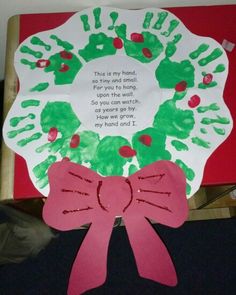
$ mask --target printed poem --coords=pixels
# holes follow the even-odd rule
[[[126,126],[136,126],[136,115],[137,107],[140,102],[135,96],[138,89],[137,86],[138,79],[137,78],[137,74],[135,70],[131,71],[123,71],[107,72],[100,72],[94,71],[93,75],[92,84],[92,89],[94,93],[93,99],[91,101],[91,106],[93,106],[94,114],[95,115],[94,126],[96,128]]]
[[[154,75],[144,66],[131,58],[119,56],[118,58],[108,56],[103,58],[94,60],[86,64],[80,71],[75,80],[71,89],[70,100],[73,108],[81,122],[81,126],[87,130],[92,130],[102,135],[111,135],[130,136],[139,130],[142,130],[152,125],[155,114],[162,98],[162,94]]]

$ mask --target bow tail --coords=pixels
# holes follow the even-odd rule
[[[139,274],[142,277],[156,281],[165,285],[171,286],[175,286],[177,283],[177,278],[175,268],[173,264],[172,260],[165,246],[157,234],[146,219],[144,217],[134,216],[125,216],[124,221],[129,239],[135,258]]]
[[[88,232],[78,252],[72,268],[69,280],[68,295],[77,295],[82,293],[90,289],[97,287],[101,285],[105,282],[107,273],[107,255],[109,242],[114,222],[114,218],[109,217],[104,218],[99,220],[95,220],[90,227]]]

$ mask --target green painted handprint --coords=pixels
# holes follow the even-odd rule
[[[38,34],[27,39],[19,48],[17,52],[18,63],[26,75],[20,79],[23,92],[19,92],[14,111],[9,113],[5,135],[9,145],[27,159],[35,185],[44,192],[48,189],[47,171],[51,164],[62,159],[85,165],[103,175],[124,175],[131,174],[148,164],[163,159],[170,160],[178,164],[185,173],[187,181],[187,191],[189,195],[196,191],[199,180],[197,176],[199,160],[191,160],[190,153],[202,155],[200,162],[204,162],[221,141],[229,134],[231,123],[230,116],[222,101],[222,93],[218,90],[222,88],[227,70],[227,62],[222,49],[213,41],[193,35],[193,45],[189,38],[190,34],[177,18],[167,11],[155,9],[149,9],[129,12],[117,9],[96,7],[76,14],[59,29]],[[92,121],[97,114],[108,119],[100,130],[86,127],[75,105],[83,112],[90,114]],[[96,81],[103,84],[99,85],[88,95],[84,96],[83,87],[95,86],[87,65],[93,66],[96,72],[96,65],[101,65],[104,60],[104,71],[100,68],[101,75]],[[127,133],[105,133],[111,122],[119,125],[120,107],[124,109],[122,117],[132,116],[132,122],[125,119],[121,122],[127,124]],[[122,77],[122,67],[120,72],[113,69],[117,76],[113,76],[108,63],[110,56],[115,65],[126,61],[130,68],[123,72],[135,73],[135,76]],[[142,128],[131,129],[137,123],[136,111],[140,106],[144,111]],[[154,98],[151,105],[142,88],[145,84],[149,85]],[[83,109],[82,100],[87,98],[94,102],[94,109]],[[153,78],[152,82],[145,80],[146,76],[140,76],[141,67],[145,67]],[[152,116],[147,120],[144,107],[153,108]],[[77,86],[78,81],[82,81],[76,94],[70,92]],[[110,117],[109,109],[117,109],[118,114],[112,113]],[[101,103],[110,105],[106,110]],[[112,79],[122,84],[112,84]],[[31,148],[33,157],[27,154]],[[127,105],[124,100],[128,92]],[[130,90],[124,92],[123,86]],[[32,74],[32,81],[27,78]],[[112,97],[109,89],[114,91]],[[100,113],[94,113],[100,108]],[[137,29],[133,29],[135,22]],[[70,35],[64,33],[70,31]]]

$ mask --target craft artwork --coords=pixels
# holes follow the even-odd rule
[[[194,35],[170,12],[161,9],[125,10],[105,7],[89,8],[75,14],[62,26],[31,36],[20,45],[15,55],[15,67],[20,81],[20,91],[6,119],[3,132],[5,141],[11,149],[25,158],[32,182],[43,195],[48,197],[44,210],[44,219],[50,225],[61,230],[70,230],[87,223],[93,223],[79,251],[72,270],[68,294],[78,294],[102,284],[106,277],[106,257],[109,240],[115,216],[123,217],[141,276],[169,285],[175,285],[177,281],[175,271],[167,250],[148,224],[145,216],[172,227],[180,226],[187,218],[187,197],[191,197],[200,186],[206,161],[214,151],[229,135],[232,128],[232,119],[223,99],[223,93],[228,71],[228,60],[222,47],[213,39]],[[92,251],[94,243],[100,251]]]

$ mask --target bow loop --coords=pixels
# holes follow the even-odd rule
[[[59,230],[71,230],[77,228],[85,224],[90,223],[96,218],[99,212],[97,214],[97,202],[96,197],[98,184],[101,177],[93,171],[81,165],[78,165],[72,162],[62,161],[54,164],[49,168],[48,173],[50,188],[50,192],[44,207],[43,210],[43,218],[48,225]]]
[[[134,197],[133,214],[138,214],[147,217],[165,225],[172,227],[178,227],[186,220],[188,213],[188,206],[186,198],[186,180],[183,171],[175,164],[169,161],[158,161],[143,168],[134,174],[129,178],[132,184]]]

